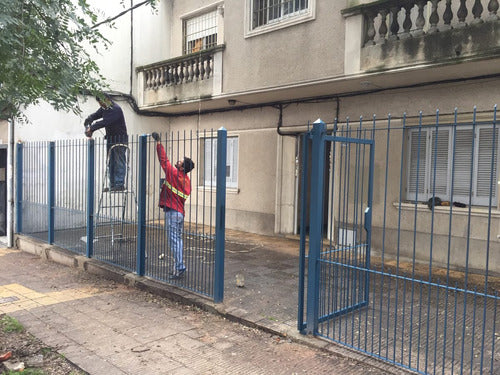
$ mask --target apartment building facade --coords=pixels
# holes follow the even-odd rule
[[[385,121],[391,113],[393,127],[401,127],[405,117],[408,125],[433,124],[437,108],[445,121],[453,121],[455,107],[464,112],[459,121],[471,123],[475,106],[478,118],[492,122],[494,106],[500,99],[500,26],[497,0],[432,1],[306,0],[161,0],[156,12],[141,7],[118,19],[115,28],[105,32],[114,45],[95,58],[110,81],[113,94],[134,99],[137,108],[123,104],[130,133],[201,131],[205,129],[224,127],[228,130],[228,152],[226,224],[228,228],[269,235],[295,234],[299,232],[301,136],[315,119],[321,118],[331,129],[336,118],[339,127],[372,120],[374,114]],[[383,238],[382,234],[401,229],[399,237],[407,257],[411,257],[414,224],[406,226],[417,210],[423,215],[417,229],[424,234],[431,217],[423,203],[411,204],[416,200],[422,202],[432,198],[431,183],[422,177],[418,188],[411,188],[416,172],[428,177],[432,172],[411,170],[416,148],[412,148],[410,130],[405,130],[408,142],[401,154],[402,141],[376,148],[374,204],[389,209],[388,215],[374,215],[373,250],[397,241],[396,233]],[[20,125],[16,131],[17,139],[73,138],[82,136],[83,116],[57,113],[43,106],[25,111],[32,124]],[[204,161],[216,144],[208,136],[202,147],[191,155],[198,163],[196,184],[207,190],[213,189],[214,173]],[[475,194],[472,200],[472,240],[485,241],[484,236],[473,233],[489,219],[484,211],[490,205],[486,195]],[[493,193],[493,218],[492,245],[499,247],[500,215],[496,182]],[[400,184],[401,175],[384,172],[386,157],[398,172],[402,153],[406,155],[404,181]],[[121,10],[117,4],[95,2],[107,17]],[[340,225],[339,218],[325,214],[325,231]],[[457,213],[454,225],[466,231],[468,217]],[[450,181],[445,181],[441,199],[450,200]],[[82,104],[84,112],[96,110],[92,99]],[[39,125],[49,123],[54,132],[41,134]],[[500,273],[500,256],[488,267]],[[403,217],[398,217],[394,209],[402,201]],[[498,181],[498,166],[494,163],[494,181]],[[324,191],[327,196],[332,188],[325,183]],[[426,147],[427,156],[432,153],[429,141]],[[382,184],[385,173],[390,184]],[[449,144],[439,151],[448,153]],[[484,269],[479,261],[473,268]],[[423,137],[433,137],[428,129]],[[375,136],[382,142],[385,134]]]

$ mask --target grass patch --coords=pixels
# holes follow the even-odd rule
[[[22,332],[24,331],[24,327],[15,319],[11,317],[8,316],[4,316],[0,318],[0,327],[3,331],[8,333],[11,332]]]
[[[33,369],[27,368],[22,371],[22,374],[25,375],[47,375],[45,371],[38,369]],[[8,370],[7,375],[18,375],[21,373],[18,371],[9,371]]]

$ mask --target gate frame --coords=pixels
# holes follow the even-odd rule
[[[323,186],[324,180],[325,146],[326,142],[340,142],[370,145],[369,178],[367,198],[367,206],[364,213],[364,228],[367,232],[366,245],[366,267],[369,268],[370,264],[373,188],[375,145],[373,139],[363,139],[343,137],[338,137],[334,135],[327,135],[326,128],[326,123],[319,119],[313,123],[313,130],[303,135],[303,156],[301,204],[301,219],[299,271],[298,330],[304,334],[318,334],[319,320],[320,264],[320,255],[323,237],[323,218],[324,196]],[[304,322],[304,304],[306,241],[305,225],[306,213],[306,192],[309,185],[307,179],[307,157],[311,151],[312,162],[311,181],[315,182],[310,191],[310,206],[309,215],[310,219],[308,265],[307,291],[306,322]],[[344,314],[367,305],[369,298],[369,274],[365,281],[365,301],[356,305],[331,313],[323,321],[332,317]],[[308,139],[312,139],[312,147],[308,146]]]

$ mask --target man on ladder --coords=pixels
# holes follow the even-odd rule
[[[86,129],[85,133],[88,137],[92,136],[93,132],[104,127],[106,132],[105,136],[109,162],[108,166],[109,170],[109,188],[105,188],[104,191],[123,191],[125,188],[126,164],[126,153],[128,141],[128,136],[123,112],[120,106],[111,100],[108,95],[103,94],[96,97],[97,102],[99,103],[100,107],[96,112],[88,116],[84,123]]]

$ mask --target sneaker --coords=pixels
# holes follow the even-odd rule
[[[163,253],[161,253],[158,258],[160,260],[164,260],[165,258],[165,254]]]
[[[177,280],[183,278],[186,270],[184,269],[182,270],[178,270],[176,271],[172,274],[169,277],[170,280]]]

